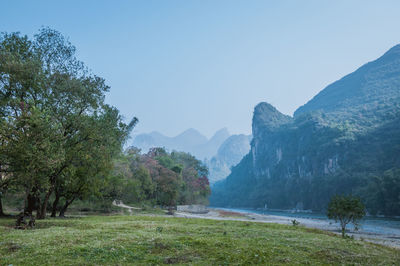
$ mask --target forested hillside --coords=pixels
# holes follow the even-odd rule
[[[293,118],[283,115],[268,103],[261,103],[255,107],[253,119],[253,137],[250,153],[244,157],[240,164],[235,167],[228,178],[214,186],[211,201],[214,206],[288,208],[323,210],[332,195],[342,193],[359,195],[366,204],[368,211],[373,214],[400,215],[400,58],[400,46],[395,46],[378,59],[363,66],[353,73],[330,85],[323,90],[309,102],[297,110]]]

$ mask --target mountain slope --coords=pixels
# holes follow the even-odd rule
[[[211,200],[212,205],[229,207],[262,207],[266,205],[271,208],[291,208],[323,210],[331,196],[337,193],[351,193],[361,196],[371,213],[395,214],[400,215],[400,123],[400,46],[395,46],[378,59],[365,65],[338,81],[328,86],[310,101],[295,112],[294,118],[287,117],[267,103],[261,103],[255,107],[253,119],[253,139],[251,145],[251,150],[233,170],[227,179],[214,185]]]
[[[375,61],[367,63],[352,73],[333,83],[325,88],[306,104],[297,109],[294,114],[295,117],[308,112],[317,111],[321,111],[327,114],[331,114],[336,115],[343,119],[357,118],[361,115],[366,115],[373,119],[374,115],[370,112],[377,112],[381,114],[393,108],[392,104],[399,104],[400,98],[399,94],[400,82],[400,45],[396,45]]]
[[[244,156],[249,152],[250,148],[250,142],[251,136],[241,135],[233,135],[226,139],[221,145],[218,150],[217,154],[208,161],[207,160],[207,165],[209,169],[209,178],[210,184],[214,184],[216,182],[225,178],[229,175],[231,171],[231,167],[239,163]]]

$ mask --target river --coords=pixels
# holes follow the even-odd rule
[[[367,216],[360,221],[361,228],[360,226],[359,231],[361,233],[373,234],[386,235],[395,238],[400,239],[400,218],[381,217]],[[336,228],[337,226],[334,221],[329,220],[326,215],[322,213],[306,212],[285,211],[279,210],[271,210],[249,209],[223,208],[217,208],[219,209],[223,209],[228,211],[232,211],[242,213],[251,213],[265,215],[270,215],[284,217],[292,219],[296,219],[306,221],[308,220],[322,222],[321,224],[328,223]],[[348,229],[352,230],[354,229],[351,224]]]

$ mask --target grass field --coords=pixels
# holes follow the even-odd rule
[[[0,219],[0,265],[85,265],[168,264],[198,264],[203,265],[246,264],[296,264],[300,265],[317,264],[400,265],[400,251],[390,248],[350,239],[344,239],[332,234],[306,228],[273,224],[232,221],[221,221],[153,216],[119,216],[94,216],[82,218],[52,219],[38,221],[36,230],[13,230],[14,219]]]

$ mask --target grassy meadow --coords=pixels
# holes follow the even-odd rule
[[[141,264],[179,264],[212,265],[288,264],[308,265],[325,264],[400,265],[400,251],[366,242],[342,238],[333,234],[301,227],[249,222],[178,218],[158,216],[127,216],[120,215],[116,216],[92,216],[81,218],[50,219],[38,221],[36,229],[26,230],[13,230],[14,219],[8,218],[0,219],[0,265],[118,265]]]

